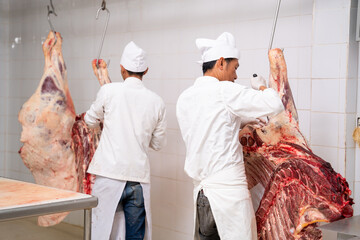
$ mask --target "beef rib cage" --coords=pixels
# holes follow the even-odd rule
[[[266,240],[272,239],[277,240],[306,239],[322,239],[322,232],[315,228],[318,222],[330,222],[353,215],[351,193],[348,184],[342,176],[334,171],[330,164],[319,157],[312,152],[306,140],[299,130],[298,116],[287,76],[287,68],[282,50],[278,49],[269,50],[270,71],[269,86],[277,91],[284,105],[285,110],[276,116],[271,118],[266,126],[259,128],[248,125],[240,131],[239,140],[243,147],[244,159],[247,178],[250,190],[260,189],[264,190],[259,206],[256,211],[258,238]]]

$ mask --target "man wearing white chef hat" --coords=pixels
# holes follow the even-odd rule
[[[245,174],[242,151],[242,147],[238,140],[239,130],[244,120],[260,118],[266,116],[275,115],[283,110],[282,102],[274,90],[266,87],[266,83],[263,78],[252,78],[251,83],[253,89],[234,83],[237,77],[236,70],[239,65],[239,52],[235,45],[235,40],[232,34],[224,32],[216,40],[208,39],[197,39],[196,44],[202,55],[203,76],[196,79],[195,83],[181,94],[178,100],[176,112],[182,136],[186,146],[186,157],[184,170],[194,181],[194,193],[195,219],[194,239],[209,240],[244,240],[257,239],[256,222]]]
[[[98,126],[100,121],[103,121],[103,129],[99,144],[89,167],[88,172],[97,176],[91,193],[99,199],[98,206],[93,209],[92,224],[92,239],[98,240],[119,239],[124,240],[130,239],[134,240],[151,239],[150,183],[150,170],[148,154],[149,147],[155,150],[160,150],[166,142],[166,116],[165,104],[162,99],[143,85],[142,78],[148,71],[148,67],[146,59],[146,53],[132,41],[125,47],[120,63],[121,73],[125,83],[109,83],[102,86],[98,93],[95,101],[87,112],[84,118],[88,126],[93,127]]]

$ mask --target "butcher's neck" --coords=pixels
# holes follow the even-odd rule
[[[140,80],[141,82],[142,80],[143,79],[135,75],[130,75],[126,77],[124,81],[125,81],[129,78],[136,78]]]

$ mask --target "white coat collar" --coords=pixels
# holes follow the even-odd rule
[[[219,82],[219,80],[217,78],[209,76],[204,76],[197,78],[195,81],[194,85],[196,86],[200,86],[200,85],[212,83]]]
[[[142,80],[139,79],[135,77],[129,77],[125,79],[124,84],[129,85],[143,85],[143,84]]]

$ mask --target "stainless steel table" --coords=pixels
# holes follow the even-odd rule
[[[18,219],[27,217],[45,215],[55,213],[79,210],[84,210],[84,240],[91,240],[91,209],[97,206],[98,202],[96,197],[89,195],[55,188],[4,178],[0,177],[0,221],[5,221]]]
[[[323,225],[317,228],[337,232],[337,234],[338,240],[341,240],[360,239],[360,214],[359,216],[355,216],[330,223]]]

